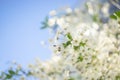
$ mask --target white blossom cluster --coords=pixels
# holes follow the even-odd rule
[[[109,4],[108,2],[104,2],[104,4],[99,4],[101,3],[97,0],[90,0],[86,2],[87,8],[88,9],[81,10],[78,8],[73,9],[69,8],[65,9],[66,14],[62,14],[57,15],[58,13],[54,10],[49,14],[53,17],[49,19],[48,23],[50,27],[51,28],[56,27],[57,24],[57,28],[55,36],[50,40],[51,48],[52,52],[53,50],[53,55],[51,59],[47,61],[42,62],[44,61],[37,60],[36,63],[29,66],[31,69],[32,75],[33,75],[41,80],[120,80],[120,24],[116,21],[108,18],[109,16]],[[108,19],[107,22],[102,21],[102,19]]]

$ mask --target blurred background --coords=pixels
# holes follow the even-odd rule
[[[0,70],[2,70],[7,68],[9,63],[13,61],[15,61],[20,64],[22,64],[23,67],[27,66],[27,64],[32,63],[34,62],[35,58],[39,58],[43,60],[49,59],[51,56],[51,51],[46,47],[42,47],[44,46],[40,45],[40,41],[48,41],[49,37],[49,34],[47,30],[42,30],[40,29],[41,25],[41,23],[51,10],[55,10],[64,6],[66,6],[75,7],[77,3],[78,5],[78,0],[39,0],[0,0]],[[84,0],[79,0],[79,4],[83,4]]]

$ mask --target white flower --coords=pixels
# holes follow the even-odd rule
[[[98,30],[99,29],[99,25],[98,24],[94,22],[92,25],[94,29]]]
[[[105,3],[101,9],[101,11],[102,11],[104,15],[108,17],[109,15],[109,9],[110,5],[107,3]]]
[[[66,11],[66,13],[72,13],[72,9],[71,8],[67,8]]]
[[[58,19],[57,20],[57,24],[61,27],[65,27],[64,24],[65,26],[65,22],[64,18],[60,18]]]
[[[54,10],[53,10],[52,11],[51,10],[49,14],[50,16],[54,16],[58,13]]]
[[[65,75],[64,73],[65,77],[67,77],[68,78],[70,74],[69,70],[65,70]]]
[[[53,62],[59,62],[60,58],[61,57],[56,55],[52,57]]]
[[[94,14],[94,10],[92,4],[89,2],[87,2],[88,10],[89,14],[93,15]]]
[[[57,18],[55,17],[48,20],[48,24],[51,28],[52,27],[55,25],[56,21]]]
[[[79,8],[75,8],[74,11],[75,13],[79,13],[80,12]]]

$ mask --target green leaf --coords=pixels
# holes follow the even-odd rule
[[[93,21],[97,22],[98,20],[98,15],[94,15],[92,16],[93,20]]]
[[[110,18],[113,19],[117,20],[117,18],[120,18],[120,11],[115,12],[112,16],[111,14]]]
[[[42,26],[41,29],[44,29],[49,27],[48,23],[48,19],[47,15],[45,19],[42,23],[41,21]]]
[[[45,29],[49,27],[46,25],[43,26],[39,29]]]
[[[6,79],[11,79],[12,77],[12,75],[8,74],[6,74]]]
[[[117,15],[120,19],[120,11],[117,11],[116,13],[115,11],[116,17]]]
[[[33,75],[32,74],[32,72],[30,70],[27,74],[27,76]]]
[[[83,56],[81,54],[78,58],[77,62],[82,62],[83,60]]]
[[[83,46],[83,48],[86,44],[87,43],[81,42],[80,41],[80,46]]]
[[[79,46],[74,46],[74,50],[78,50],[79,48]]]
[[[67,41],[66,43],[63,43],[64,48],[65,48],[71,44],[71,41]]]
[[[74,78],[70,78],[67,80],[76,80]]]
[[[68,39],[72,40],[72,37],[70,33],[69,33],[66,35]]]
[[[120,75],[117,75],[115,78],[115,80],[120,80]]]
[[[92,59],[95,59],[98,58],[94,55],[93,54]]]
[[[9,72],[9,74],[13,75],[17,74],[12,70],[7,71]]]
[[[117,20],[117,17],[115,15],[111,15],[110,18],[113,19]]]
[[[82,45],[83,48],[86,44],[87,43],[81,42],[80,41],[79,46],[74,46],[74,48],[73,46],[74,50],[78,50]]]

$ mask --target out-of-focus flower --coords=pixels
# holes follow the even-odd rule
[[[52,11],[51,10],[49,14],[50,16],[54,16],[58,13],[54,10],[53,10]]]
[[[53,27],[55,24],[57,19],[56,18],[56,17],[49,19],[48,22],[49,27]]]
[[[67,14],[72,13],[72,9],[71,8],[67,8],[66,11],[66,13],[69,13]]]

